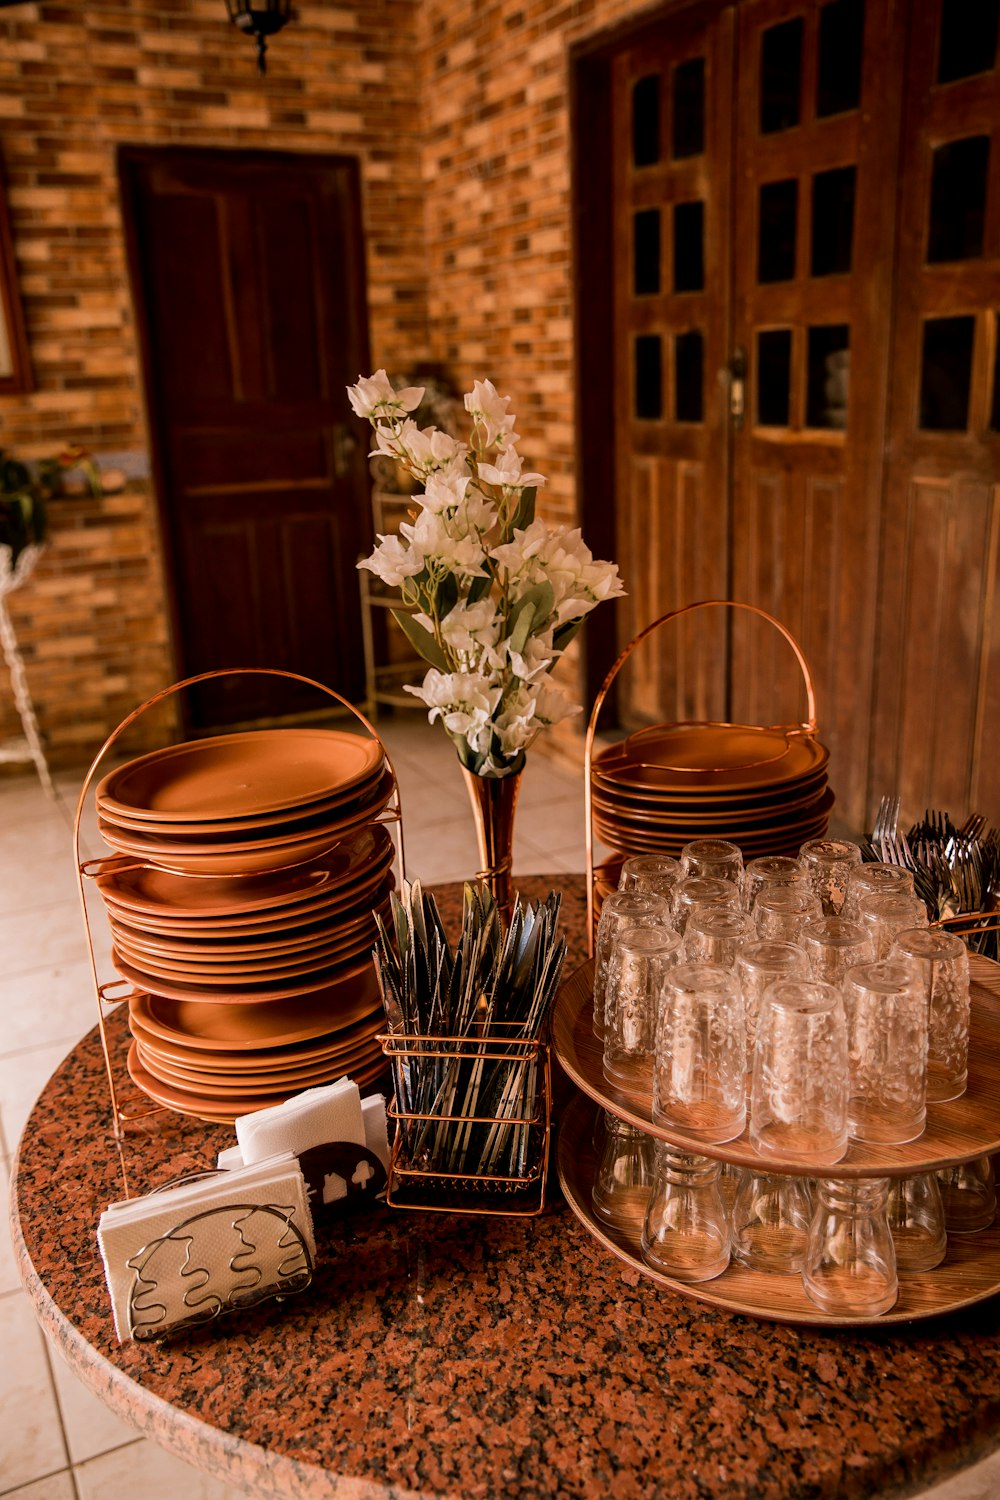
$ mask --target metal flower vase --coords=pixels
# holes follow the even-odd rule
[[[480,865],[476,878],[489,888],[505,921],[509,921],[513,906],[512,870],[514,817],[524,769],[503,777],[485,777],[476,775],[463,766],[462,770],[474,817]]]

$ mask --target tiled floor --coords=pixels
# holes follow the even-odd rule
[[[74,867],[72,828],[80,777],[57,776],[58,801],[49,801],[32,773],[0,779],[0,1172],[5,1187],[11,1156],[32,1103],[56,1064],[95,1022],[95,1007]],[[240,1500],[234,1488],[200,1473],[138,1436],[84,1388],[45,1343],[18,1279],[6,1234],[0,1233],[0,1495],[26,1500],[133,1500],[140,1489],[144,1500]],[[477,865],[469,806],[454,752],[443,735],[416,715],[403,715],[379,725],[399,776],[409,875],[430,882],[467,878]],[[536,755],[529,760],[516,820],[515,871],[580,871],[585,867],[582,780]],[[989,1461],[927,1494],[927,1500],[995,1500],[1000,1493],[1000,1460]],[[101,911],[91,920],[103,973],[107,971],[107,940]],[[88,858],[101,850],[90,815],[82,827],[82,852]]]

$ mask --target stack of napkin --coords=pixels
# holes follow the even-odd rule
[[[307,1286],[315,1255],[315,1241],[306,1185],[297,1158],[289,1151],[252,1165],[203,1177],[135,1199],[112,1204],[101,1216],[98,1235],[119,1340],[156,1337],[185,1322],[256,1303],[269,1295],[284,1294]]]

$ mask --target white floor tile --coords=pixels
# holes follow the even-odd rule
[[[73,1042],[60,1042],[24,1052],[11,1053],[0,1059],[0,1122],[8,1151],[12,1155],[25,1123],[40,1092],[58,1065],[72,1048]]]
[[[12,1491],[2,1491],[5,1500],[76,1500],[76,1492],[70,1470],[66,1469],[55,1474],[49,1475],[23,1487],[19,1487]]]
[[[145,1439],[77,1465],[74,1470],[80,1500],[140,1500],[187,1500],[250,1500],[248,1492],[195,1469],[166,1451]]]
[[[19,1290],[21,1285],[19,1274],[16,1267],[10,1235],[9,1216],[3,1215],[3,1227],[0,1230],[0,1295]],[[3,1158],[0,1162],[0,1191],[3,1195],[3,1203],[8,1202],[9,1184],[9,1159]]]
[[[4,1414],[0,1426],[0,1471],[5,1487],[14,1488],[66,1467],[67,1457],[44,1347],[44,1339],[27,1296],[20,1291],[0,1298],[0,1347],[4,1352],[0,1365],[0,1410]]]
[[[36,969],[0,979],[0,1013],[4,1014],[3,1047],[5,1052],[20,1051],[65,1042],[64,1053],[98,1022],[98,1011],[92,971],[88,961],[78,960],[72,963]]]
[[[118,1416],[83,1384],[56,1352],[51,1354],[51,1365],[57,1399],[70,1458],[75,1465],[127,1444],[135,1442],[138,1436],[136,1430]]]
[[[29,913],[4,911],[0,916],[0,951],[4,956],[3,972],[8,978],[47,966],[77,962],[86,954],[84,920],[79,898],[40,904]],[[102,934],[103,913],[97,912],[100,922],[94,921],[95,934]]]
[[[1000,1493],[1000,1451],[991,1455],[957,1475],[919,1494],[918,1500],[996,1500]]]

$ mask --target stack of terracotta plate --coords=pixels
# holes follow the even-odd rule
[[[384,1018],[371,959],[376,911],[386,914],[393,883],[394,842],[377,818],[392,798],[395,784],[379,741],[334,731],[274,729],[177,745],[140,758],[108,774],[96,790],[99,825],[107,842],[120,853],[96,879],[110,920],[115,967],[136,987],[129,1004],[133,1038],[128,1067],[137,1085],[158,1102],[202,1118],[227,1120],[348,1072],[362,1087],[375,1082],[385,1065],[376,1037]]]
[[[595,755],[591,763],[592,816],[595,833],[620,857],[654,852],[678,857],[687,842],[700,838],[721,838],[738,844],[745,859],[774,854],[796,855],[803,842],[825,835],[834,798],[827,781],[828,751],[813,736],[769,728],[716,724],[680,724],[648,727]],[[596,886],[599,897],[611,890],[617,859],[608,859]]]

